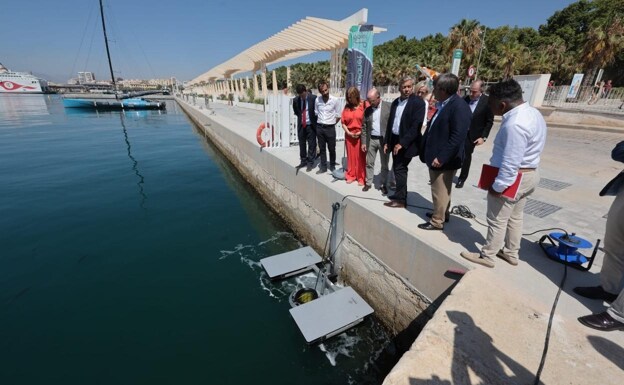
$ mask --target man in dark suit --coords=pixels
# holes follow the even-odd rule
[[[603,247],[605,255],[600,275],[600,286],[576,287],[572,290],[581,296],[592,299],[597,299],[612,303],[611,307],[603,312],[586,316],[580,317],[579,321],[586,326],[603,331],[624,330],[624,171],[622,171],[603,188],[599,195],[616,195],[608,213]],[[612,150],[612,159],[624,163],[624,140]]]
[[[363,142],[361,146],[363,152],[367,152],[366,161],[366,183],[362,190],[365,192],[371,188],[374,175],[374,166],[377,153],[379,152],[381,163],[381,185],[380,189],[383,195],[387,195],[388,160],[388,155],[384,151],[384,138],[390,112],[390,104],[382,101],[378,90],[374,88],[367,93],[367,99],[370,105],[365,111],[362,132]]]
[[[471,163],[472,154],[476,146],[482,145],[486,141],[494,121],[494,116],[488,102],[488,96],[483,94],[483,81],[477,80],[471,84],[470,91],[470,95],[466,96],[464,100],[468,103],[472,113],[472,117],[467,139],[465,142],[465,155],[461,171],[456,184],[456,188],[462,188],[469,175],[469,170]]]
[[[390,150],[393,155],[393,167],[396,183],[395,195],[388,197],[392,200],[383,204],[389,207],[406,208],[408,166],[414,156],[418,155],[421,135],[421,129],[425,114],[425,104],[423,100],[413,94],[414,80],[409,76],[402,79],[400,83],[400,97],[394,100],[391,106],[384,141],[384,152],[388,155]]]
[[[457,93],[459,86],[459,79],[454,74],[446,73],[436,78],[433,83],[434,87],[433,93],[437,101],[437,111],[429,123],[423,138],[423,150],[421,154],[421,159],[429,168],[433,207],[433,212],[428,214],[431,220],[417,226],[425,230],[443,230],[444,222],[448,220],[452,182],[453,177],[457,169],[461,168],[464,155],[465,144],[471,119],[471,112],[469,107]]]
[[[293,99],[293,111],[297,117],[299,145],[300,149],[300,163],[297,168],[307,167],[306,171],[312,171],[314,160],[316,156],[316,126],[317,118],[315,114],[315,105],[316,97],[307,91],[306,87],[299,83],[296,87],[296,92],[298,96]]]

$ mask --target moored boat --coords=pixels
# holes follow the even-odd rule
[[[137,97],[130,97],[127,95],[120,95],[117,90],[107,36],[103,5],[101,0],[99,0],[101,21],[102,25],[104,39],[113,89],[115,93],[115,100],[109,99],[104,99],[88,97],[84,98],[77,97],[63,98],[63,104],[65,108],[77,108],[99,110],[160,110],[166,108],[166,102],[155,101]]]
[[[10,71],[0,63],[0,93],[6,93],[17,94],[26,93],[39,94],[47,92],[48,88],[47,80],[46,81],[28,73]]]
[[[166,102],[140,98],[127,98],[118,100],[110,99],[93,99],[71,98],[63,98],[63,104],[65,108],[79,108],[86,109],[109,110],[158,110],[166,108]]]

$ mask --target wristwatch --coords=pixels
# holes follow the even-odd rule
[[[486,142],[487,141],[487,137],[482,137],[483,141]]]

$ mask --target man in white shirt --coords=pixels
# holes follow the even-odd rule
[[[318,86],[319,94],[314,107],[317,118],[317,136],[320,153],[321,162],[317,174],[325,173],[328,169],[326,151],[329,151],[329,170],[334,172],[336,157],[336,136],[335,125],[341,118],[341,112],[340,103],[338,99],[329,94],[329,88],[327,82],[321,82]]]
[[[378,89],[372,88],[367,94],[367,99],[371,105],[365,111],[362,129],[362,135],[363,141],[361,145],[362,152],[367,152],[366,161],[366,183],[362,190],[366,192],[371,188],[373,182],[375,161],[378,151],[380,156],[381,164],[380,182],[381,186],[380,189],[383,195],[387,195],[387,185],[389,156],[383,151],[384,139],[390,111],[390,104],[382,101]]]
[[[513,265],[517,265],[522,234],[523,212],[527,197],[533,192],[539,181],[538,167],[546,139],[546,124],[540,112],[523,101],[521,87],[514,79],[507,79],[489,87],[489,105],[495,115],[502,115],[501,125],[494,141],[493,153],[489,163],[500,169],[488,193],[487,200],[487,214],[488,230],[485,244],[480,253],[462,252],[461,256],[470,261],[489,267],[494,267],[494,257],[498,257]],[[523,174],[515,199],[506,198],[502,193],[515,182],[519,172]]]

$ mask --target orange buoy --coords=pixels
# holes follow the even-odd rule
[[[256,134],[257,141],[262,148],[267,147],[268,143],[273,139],[268,139],[270,134],[272,138],[272,132],[270,133],[263,134],[267,128],[272,131],[272,127],[267,124],[263,123],[261,123],[257,130],[257,136]],[[264,135],[266,139],[263,138]]]

